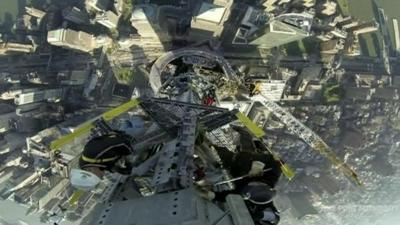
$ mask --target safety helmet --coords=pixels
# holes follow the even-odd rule
[[[96,187],[96,186],[101,180],[98,176],[91,172],[84,170],[76,169],[72,169],[70,175],[70,181],[72,185],[78,189],[83,190],[90,190]]]
[[[257,205],[263,205],[272,202],[274,196],[275,196],[276,192],[275,190],[271,188],[268,184],[261,182],[249,182],[241,191],[243,198]]]
[[[279,212],[276,209],[268,207],[264,209],[262,213],[263,213],[262,216],[261,220],[258,222],[263,225],[271,225],[278,224],[280,220],[280,216]]]

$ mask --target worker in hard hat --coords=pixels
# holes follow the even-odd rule
[[[272,155],[265,153],[261,153],[253,151],[241,151],[237,153],[232,152],[225,148],[221,147],[215,147],[222,161],[223,167],[229,171],[232,177],[243,177],[245,178],[235,181],[235,185],[237,189],[241,189],[249,183],[254,181],[261,182],[268,184],[272,189],[276,185],[281,175],[281,171],[279,162],[275,161]]]
[[[233,152],[223,147],[215,147],[221,159],[223,167],[229,171],[230,175],[234,178],[242,178],[234,181],[235,187],[234,192],[216,193],[217,199],[223,201],[227,194],[233,193],[242,195],[256,224],[277,224],[279,221],[279,213],[273,204],[273,198],[276,192],[275,187],[281,175],[280,162],[275,160],[274,156],[264,149],[266,147],[260,143],[260,141],[253,139],[252,135],[243,127],[232,126],[232,128],[240,134],[240,142],[237,146],[237,152]]]
[[[130,155],[134,153],[132,148],[130,144],[130,140],[123,135],[116,133],[109,134],[91,139],[85,146],[81,156],[79,160],[79,167],[86,170],[94,173],[101,178],[103,177],[104,171],[117,172],[124,174],[130,174],[131,168],[123,169],[127,167],[122,164],[118,164],[123,157]]]
[[[273,203],[273,197],[276,195],[275,186],[281,175],[280,163],[276,161],[271,154],[247,150],[236,153],[222,147],[215,147],[221,159],[223,167],[229,171],[230,175],[234,178],[242,178],[240,179],[234,179],[235,190],[216,193],[216,201],[224,201],[226,196],[229,194],[238,194],[242,195],[250,213],[257,224],[270,225],[278,224],[280,218],[279,213]]]
[[[276,194],[276,190],[265,183],[261,182],[254,182],[256,181],[248,183],[244,188],[241,189],[241,194],[246,201],[245,202],[250,213],[253,219],[256,224],[265,225],[274,225],[278,224],[280,220],[280,216],[279,212],[276,208],[273,203],[273,199]]]
[[[79,159],[79,169],[75,169],[71,171],[71,184],[80,189],[87,189],[94,188],[100,181],[106,172],[115,172],[126,175],[130,175],[132,170],[131,164],[126,160],[127,156],[133,155],[134,151],[131,145],[131,138],[144,132],[144,128],[143,121],[135,117],[128,121],[124,121],[119,128],[127,132],[119,131],[113,131],[108,134],[93,138],[87,142]]]
[[[106,171],[119,173],[128,175],[131,171],[131,167],[127,164],[124,165],[121,161],[124,157],[134,153],[128,138],[121,134],[117,133],[112,133],[102,136],[93,138],[86,144],[79,160],[79,167],[81,171],[74,170],[74,173],[71,173],[71,184],[78,188],[85,189],[88,188],[82,188],[87,179],[99,181],[93,185],[96,186]],[[98,178],[97,180],[93,175]]]

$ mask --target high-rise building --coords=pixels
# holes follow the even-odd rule
[[[84,52],[88,52],[92,51],[95,47],[95,41],[93,36],[92,35],[82,31],[74,31],[76,30],[62,28],[62,29],[53,30],[48,32],[47,40],[49,44],[75,50],[83,51]]]
[[[90,22],[88,14],[82,10],[76,7],[67,7],[69,8],[65,8],[62,12],[63,17],[67,20],[68,20],[77,24],[89,24]]]
[[[347,30],[352,28],[353,27],[357,26],[360,22],[356,19],[350,16],[347,16],[343,17],[342,15],[339,15],[335,16],[334,20],[329,23],[329,26],[334,27],[338,27],[344,30]]]
[[[393,21],[394,34],[395,38],[395,49],[397,54],[400,54],[400,37],[399,24],[397,19],[393,19],[392,21]]]
[[[245,45],[253,45],[259,48],[264,48],[266,49],[274,47],[294,41],[300,40],[308,36],[309,36],[314,15],[307,12],[299,13],[287,13],[275,17],[274,15],[261,10],[256,9],[249,6],[241,21],[241,24],[233,39],[232,44]]]
[[[267,28],[261,31],[262,34],[255,34],[252,39],[250,43],[252,45],[260,45],[267,48],[270,48],[288,43],[293,41],[300,40],[308,36],[308,33],[303,31],[297,27],[287,24],[278,20],[273,20]]]
[[[202,41],[206,39],[215,38],[220,37],[224,29],[224,24],[228,19],[231,13],[233,1],[214,1],[214,3],[202,2],[200,6],[196,11],[193,16],[191,23],[191,28],[189,38],[189,40],[194,41]]]
[[[118,15],[121,15],[123,10],[124,4],[124,0],[114,0],[114,8],[115,8]]]
[[[134,9],[131,18],[131,22],[132,26],[136,29],[143,41],[162,43],[170,40],[170,37],[167,32],[161,27],[158,15],[158,11],[157,6],[153,5],[147,4],[145,5],[137,5]]]
[[[269,15],[256,10],[250,6],[242,21],[242,25],[238,30],[234,39],[233,40],[233,44],[237,44],[254,45],[260,48],[264,48],[268,49],[295,41],[301,40],[309,36],[310,34],[311,27],[314,16],[309,13],[291,13],[283,14],[273,18]]]
[[[95,21],[96,19],[96,22],[110,29],[116,28],[118,24],[119,18],[120,17],[111,11],[107,11],[99,14],[97,14]]]
[[[90,9],[94,9],[98,11],[104,11],[108,9],[110,5],[110,0],[85,0],[85,2],[86,8]]]

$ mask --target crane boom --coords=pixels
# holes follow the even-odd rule
[[[266,109],[272,113],[278,118],[286,125],[288,130],[300,138],[312,148],[326,158],[340,171],[348,178],[356,183],[357,185],[362,186],[362,183],[355,171],[335,154],[333,150],[324,142],[322,138],[301,122],[294,117],[293,115],[273,101],[268,100],[265,96],[263,96],[265,100],[260,102]]]

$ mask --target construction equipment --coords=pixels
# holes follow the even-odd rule
[[[261,101],[259,97],[256,102],[260,102],[263,105],[264,109],[271,113],[285,125],[290,132],[301,139],[313,149],[326,158],[340,171],[350,180],[359,186],[362,186],[362,183],[355,171],[335,154],[329,146],[324,142],[322,138],[301,122],[295,118],[292,114],[275,102],[271,100],[266,96],[261,93],[260,88],[261,83],[256,81],[246,85],[250,86],[249,95],[251,97],[255,95],[261,96]],[[260,138],[263,136],[261,131],[258,136]],[[292,171],[286,171],[290,175]],[[285,171],[285,168],[282,168],[282,171]],[[276,155],[275,153],[271,152],[271,154]]]
[[[232,214],[243,210],[248,213],[247,209],[236,210],[228,214],[206,200],[198,197],[192,176],[195,168],[192,155],[196,154],[195,141],[199,131],[212,133],[221,127],[234,121],[240,121],[254,137],[262,143],[267,151],[274,156],[275,160],[280,162],[282,171],[290,181],[294,176],[294,171],[279,158],[278,154],[269,149],[263,141],[265,132],[241,112],[234,110],[155,98],[142,98],[133,100],[103,114],[95,120],[86,123],[73,133],[53,142],[51,146],[53,150],[61,148],[83,133],[89,132],[98,126],[102,127],[105,123],[137,106],[141,107],[154,122],[158,125],[159,129],[137,138],[132,144],[137,153],[144,151],[146,146],[161,143],[165,143],[159,153],[147,160],[154,160],[154,163],[144,162],[144,171],[154,171],[149,183],[153,194],[149,197],[132,199],[125,201],[115,201],[109,206],[104,206],[103,216],[98,220],[96,224],[113,224],[113,220],[123,215],[129,215],[125,221],[120,221],[121,224],[131,224],[136,222],[142,224],[150,224],[154,222],[148,212],[143,210],[155,204],[159,206],[154,212],[166,219],[164,224],[181,224],[189,222],[195,224],[212,224],[218,220],[218,224],[232,225],[231,218],[236,217]],[[266,100],[262,103],[267,110],[271,111],[287,125],[289,130],[296,134],[329,159],[336,165],[341,165],[341,170],[346,168],[342,162],[324,145],[319,142],[320,138],[299,122],[289,113],[275,103]],[[76,204],[82,193],[76,192],[70,199],[70,203]],[[236,179],[225,179],[217,182],[218,186],[231,184]],[[203,210],[212,210],[214,214],[208,217],[201,217]],[[225,210],[236,209],[234,205],[226,205]],[[127,211],[133,207],[138,211],[132,214]],[[240,198],[234,198],[236,202],[230,204],[245,205],[238,202]],[[244,224],[253,224],[248,219]],[[193,201],[199,206],[192,207]],[[190,219],[182,215],[191,215]],[[111,201],[109,196],[106,201]]]
[[[149,208],[146,206],[155,204],[163,206],[153,210],[165,219],[165,224],[181,224],[189,222],[193,224],[212,224],[220,218],[218,224],[232,225],[231,218],[236,216],[232,213],[248,213],[247,209],[236,209],[238,207],[229,204],[246,205],[239,202],[244,199],[238,198],[226,205],[225,210],[235,209],[230,215],[222,216],[226,213],[206,200],[198,197],[193,178],[195,166],[192,156],[196,154],[195,142],[198,132],[210,132],[234,121],[239,121],[257,138],[266,134],[243,114],[238,111],[215,107],[161,99],[149,98],[134,100],[103,114],[95,120],[86,123],[73,133],[60,138],[51,143],[52,148],[60,150],[75,138],[84,133],[96,130],[110,130],[105,123],[138,105],[160,127],[155,131],[138,138],[132,144],[138,153],[144,151],[142,146],[164,142],[161,151],[140,165],[144,165],[144,171],[154,171],[150,181],[150,185],[155,195],[146,198],[130,199],[125,202],[114,202],[112,207],[104,207],[103,216],[98,222],[104,224],[113,224],[113,218],[121,212],[125,211],[134,206],[135,210]],[[70,205],[76,205],[82,195],[82,191],[76,191],[69,199]],[[129,224],[147,219],[146,212],[142,211],[143,215],[130,216]],[[201,210],[213,211],[209,217],[202,217]],[[240,224],[252,224],[249,215],[242,218],[249,218]],[[226,185],[234,180],[219,183],[218,187]],[[198,207],[193,208],[191,200],[195,200]],[[193,215],[193,218],[188,218],[181,215]],[[120,221],[119,224],[127,224],[129,221]],[[122,207],[129,202],[130,207]],[[140,224],[152,224],[149,218],[149,222]],[[146,163],[152,160],[156,163]],[[131,215],[127,211],[124,215]]]
[[[269,101],[267,97],[263,96],[265,100],[260,102],[265,108],[267,110],[273,114],[281,121],[285,124],[288,130],[292,133],[300,138],[306,143],[313,149],[326,158],[340,171],[349,179],[356,183],[357,185],[362,186],[362,183],[355,171],[335,154],[329,146],[314,132],[294,117],[293,115],[273,101]]]
[[[76,138],[84,134],[89,133],[92,128],[94,128],[93,121],[94,121],[100,118],[104,120],[105,121],[109,121],[126,112],[137,106],[139,104],[139,100],[138,99],[134,99],[120,106],[106,112],[101,115],[93,120],[85,123],[80,126],[72,133],[68,135],[62,137],[56,140],[51,143],[50,147],[53,151],[61,148],[72,141]]]
[[[231,182],[232,182],[244,179],[245,178],[250,177],[250,175],[248,174],[244,175],[239,177],[233,178],[229,180],[221,181],[214,184],[213,184],[214,186],[224,184]],[[266,172],[272,170],[271,168],[266,168],[268,169],[265,169],[261,172]]]
[[[226,215],[220,208],[208,201],[199,197],[194,186],[194,181],[192,177],[194,173],[195,165],[193,161],[193,155],[196,154],[195,149],[195,142],[199,128],[204,131],[210,131],[236,120],[237,111],[215,107],[198,105],[194,104],[160,99],[140,99],[138,102],[141,107],[153,120],[160,128],[157,133],[166,133],[162,141],[165,143],[155,159],[155,163],[148,164],[147,171],[154,170],[150,184],[153,189],[155,194],[149,197],[136,199],[130,199],[126,201],[114,202],[112,207],[106,207],[98,224],[113,224],[113,218],[120,213],[125,211],[125,218],[128,214],[129,220],[123,221],[119,217],[119,224],[135,223],[146,224],[154,224],[154,218],[150,216],[146,216],[147,213],[143,210],[148,209],[150,205],[156,205],[161,206],[153,209],[158,216],[163,218],[164,223],[162,223],[157,219],[159,224],[179,224],[187,223],[203,225],[213,224],[217,221],[218,224],[232,225],[232,217]],[[252,224],[251,218],[246,208],[242,208],[239,212],[247,214],[247,220],[240,224]],[[70,201],[75,203],[77,198],[82,195],[79,191],[71,197]],[[147,142],[145,138],[154,138],[146,136],[138,139],[134,145],[143,142]],[[127,212],[132,206],[141,214],[132,214]],[[74,135],[68,135],[68,139],[62,138],[63,144],[67,144],[67,140],[71,141]],[[244,206],[246,204],[240,204],[241,198],[234,198],[237,199],[232,204],[238,204]],[[209,211],[209,216],[205,217],[200,213],[204,210]],[[85,125],[91,127],[99,123],[95,121]],[[225,210],[230,210],[230,207],[235,207],[228,204]],[[121,207],[129,202],[130,207]],[[196,208],[191,202],[196,201]],[[191,215],[191,217],[183,216],[185,215]],[[154,160],[153,157],[147,160]],[[147,165],[146,161],[142,164]]]

